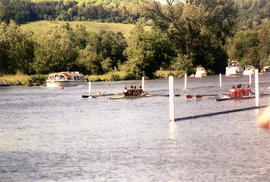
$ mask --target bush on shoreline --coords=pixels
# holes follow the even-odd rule
[[[38,74],[34,75],[17,74],[15,75],[4,75],[0,76],[0,81],[3,81],[9,84],[14,86],[17,85],[23,85],[34,86],[45,85],[46,81],[47,75]],[[99,81],[115,81],[126,80],[130,80],[131,78],[129,74],[123,71],[114,71],[106,74],[100,75],[88,75],[84,76],[90,81],[94,81],[92,82]],[[160,70],[155,73],[156,78],[167,78],[171,75],[176,77],[180,77],[184,75],[184,71],[170,71]]]
[[[163,70],[160,70],[156,71],[154,75],[156,76],[154,77],[161,78],[168,78],[170,76],[180,77],[184,76],[185,72],[182,70],[177,71]]]
[[[28,86],[36,86],[45,85],[46,83],[47,75],[37,74],[35,75],[31,75],[29,79],[28,80]]]

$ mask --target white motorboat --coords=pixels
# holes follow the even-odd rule
[[[243,71],[243,70],[237,61],[229,61],[228,63],[228,67],[227,65],[225,75],[228,76],[237,76],[242,75]]]
[[[79,73],[80,72],[56,72],[58,73],[53,73],[49,75],[47,80],[46,81],[46,86],[49,87],[69,87],[81,85],[86,85],[87,83],[87,79],[85,79],[84,75]]]
[[[248,76],[254,74],[255,70],[253,66],[246,66],[244,72],[243,70],[243,75],[246,76]]]
[[[269,72],[270,72],[270,66],[264,66],[262,70],[261,71],[262,73]]]
[[[195,78],[201,78],[207,76],[207,74],[206,70],[202,67],[197,67],[196,69]]]

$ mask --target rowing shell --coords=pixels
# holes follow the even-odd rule
[[[151,95],[145,95],[131,96],[118,95],[114,95],[116,96],[108,97],[113,100],[122,99],[133,99],[145,97],[151,97]]]
[[[252,99],[256,97],[254,96],[249,96],[237,97],[231,98],[227,96],[226,97],[218,98],[217,97],[216,101],[220,101],[235,100],[239,100],[248,99]]]

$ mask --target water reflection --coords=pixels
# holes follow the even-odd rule
[[[177,129],[177,125],[176,122],[169,122],[169,126],[168,137],[170,140],[175,140],[177,137],[177,133],[178,133]]]

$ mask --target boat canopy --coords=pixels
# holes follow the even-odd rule
[[[85,79],[84,75],[79,73],[80,72],[56,72],[58,73],[53,73],[48,76],[48,80],[85,80]]]

